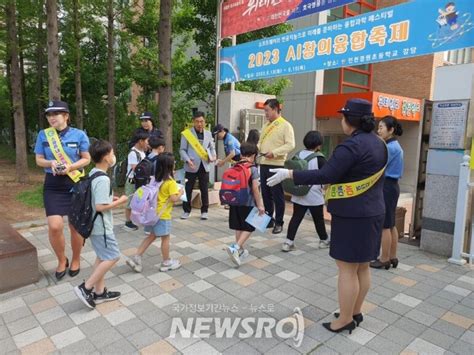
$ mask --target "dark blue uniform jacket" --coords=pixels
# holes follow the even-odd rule
[[[294,171],[293,174],[295,184],[303,185],[326,184],[332,184],[348,182],[352,182],[364,179],[374,174],[384,167],[387,161],[387,150],[383,141],[373,133],[368,133],[358,130],[353,133],[352,136],[336,147],[331,157],[323,167],[319,170]],[[364,217],[370,217],[385,214],[385,208],[383,194],[383,183],[384,177],[381,177],[377,183],[366,192],[356,197],[341,199],[330,199],[328,205],[328,212],[341,217],[355,218]]]

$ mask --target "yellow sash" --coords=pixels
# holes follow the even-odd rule
[[[387,164],[383,168],[371,176],[362,180],[351,182],[330,185],[327,190],[325,196],[326,201],[333,199],[339,199],[355,197],[360,195],[364,193],[374,186],[375,184],[380,178],[384,174]],[[387,157],[387,162],[388,164],[388,148],[384,140],[381,139],[386,149]]]
[[[274,120],[271,124],[267,125],[265,129],[262,133],[262,135],[260,139],[260,145],[270,136],[279,125],[283,124],[286,120],[282,117],[280,116],[278,119]]]
[[[358,196],[362,194],[371,188],[380,178],[384,173],[386,166],[373,175],[369,177],[359,181],[343,183],[330,185],[327,191],[325,196],[326,200],[334,199],[338,199],[349,198]]]
[[[190,129],[186,129],[181,132],[181,133],[185,138],[198,155],[203,161],[208,161],[209,159],[208,154],[206,150],[199,142],[199,141],[196,136],[192,133]]]
[[[72,162],[65,152],[62,146],[57,130],[51,127],[44,130],[49,146],[56,160],[63,164],[71,165]],[[80,178],[84,176],[84,172],[79,171],[75,170],[68,173],[67,175],[76,183],[80,180]]]

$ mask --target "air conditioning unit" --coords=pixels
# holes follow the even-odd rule
[[[245,141],[247,137],[250,130],[256,129],[261,132],[265,123],[265,114],[263,110],[255,109],[241,109],[240,112],[240,118],[239,137],[240,141]]]

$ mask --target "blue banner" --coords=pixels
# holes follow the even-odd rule
[[[254,80],[301,73],[401,59],[444,51],[474,46],[473,0],[458,0],[451,2],[444,0],[414,0],[414,1],[318,26],[310,27],[284,34],[231,47],[220,49],[220,84],[247,80]]]

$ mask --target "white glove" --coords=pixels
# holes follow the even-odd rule
[[[290,178],[290,174],[288,169],[279,168],[277,169],[270,169],[269,171],[276,174],[267,179],[267,185],[271,187],[272,187],[282,182],[282,181]]]

